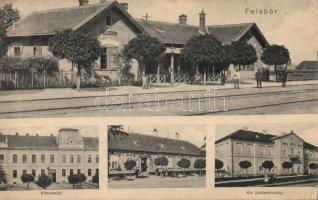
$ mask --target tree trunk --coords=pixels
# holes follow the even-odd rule
[[[247,178],[248,180],[248,171],[246,167],[246,172]]]
[[[146,79],[145,70],[145,66],[146,65],[142,64],[141,65],[142,70],[141,68],[142,72],[142,88],[145,88],[146,84]]]
[[[29,188],[29,182],[27,182],[27,188]]]
[[[77,84],[76,85],[77,91],[80,91],[80,87],[81,77],[81,69],[79,65],[78,68],[76,75],[76,80]]]

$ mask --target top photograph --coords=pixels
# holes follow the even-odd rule
[[[225,1],[213,0],[160,0],[155,2],[146,0],[34,0],[30,1],[18,0],[2,0],[0,4],[0,118],[57,117],[116,116],[182,116],[205,115],[254,115],[287,114],[318,114],[318,21],[318,0],[291,0],[275,1],[229,0]]]

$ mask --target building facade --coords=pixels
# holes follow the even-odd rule
[[[76,7],[37,11],[32,13],[15,24],[7,34],[11,41],[11,47],[9,48],[8,55],[25,57],[32,56],[42,56],[51,57],[52,55],[48,49],[48,39],[54,35],[54,31],[70,28],[74,30],[85,30],[95,35],[101,43],[102,52],[100,58],[96,60],[94,70],[101,75],[106,75],[112,79],[118,79],[120,75],[120,53],[123,48],[128,42],[139,34],[143,34],[157,38],[161,42],[166,45],[166,51],[163,60],[159,65],[152,68],[146,69],[146,74],[161,75],[168,75],[177,79],[177,75],[189,73],[190,68],[181,57],[181,50],[190,38],[199,34],[213,34],[224,44],[229,44],[235,41],[242,41],[250,44],[255,48],[259,60],[252,66],[248,66],[242,70],[241,78],[254,78],[254,74],[257,69],[266,67],[260,60],[260,56],[268,42],[255,23],[248,23],[227,25],[207,26],[205,23],[205,13],[200,11],[198,19],[199,26],[187,25],[187,16],[182,13],[179,17],[178,23],[173,23],[154,21],[147,19],[143,19],[133,18],[128,12],[128,4],[115,1],[107,1],[103,3],[95,4],[88,4],[88,1],[79,0],[80,5]],[[140,74],[137,60],[132,60],[132,66],[131,71],[135,76],[137,81]],[[59,60],[60,70],[67,71],[72,69],[72,65],[65,60]],[[214,73],[214,69],[211,67],[206,70],[208,74]],[[198,68],[197,71],[203,73],[204,69]]]
[[[0,163],[4,166],[4,170],[7,174],[8,181],[10,184],[21,183],[21,174],[32,174],[36,179],[38,175],[43,174],[49,175],[52,179],[53,182],[68,182],[67,178],[70,174],[83,173],[87,177],[87,181],[91,181],[93,176],[98,173],[99,167],[98,138],[90,137],[82,137],[77,129],[60,129],[58,135],[44,136],[39,136],[37,133],[34,137],[28,134],[24,135],[19,135],[18,133],[15,135],[0,135]]]
[[[157,166],[155,163],[155,159],[163,156],[168,159],[168,165],[162,167],[171,171],[179,171],[183,170],[177,164],[178,161],[183,158],[190,160],[191,164],[187,171],[194,171],[198,170],[194,168],[194,162],[198,159],[205,159],[201,152],[200,148],[189,142],[184,140],[160,137],[151,135],[145,135],[133,133],[127,133],[119,136],[115,136],[108,132],[108,159],[109,171],[110,175],[115,174],[120,174],[129,172],[125,169],[124,164],[127,160],[131,159],[135,160],[137,164],[135,169],[139,169],[140,172],[145,173],[155,173],[157,169],[161,169],[161,166]]]
[[[262,163],[267,160],[273,161],[274,165],[273,171],[278,174],[283,174],[288,172],[284,168],[283,170],[282,163],[293,160],[293,172],[300,174],[304,174],[309,172],[309,163],[318,163],[318,147],[317,147],[306,142],[293,132],[279,136],[270,134],[244,130],[239,130],[215,142],[215,151],[216,159],[218,159],[224,163],[223,170],[232,176],[246,174],[246,170],[241,168],[239,165],[240,161],[248,161],[253,165],[247,169],[249,174],[264,174],[266,170],[262,167]]]

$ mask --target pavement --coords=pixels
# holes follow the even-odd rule
[[[184,84],[182,83],[173,85],[167,84],[154,85],[148,89],[143,89],[139,86],[122,86],[102,88],[82,88],[79,92],[75,89],[69,88],[59,88],[37,89],[13,90],[4,90],[0,91],[0,103],[2,102],[28,100],[58,99],[61,98],[81,98],[85,97],[108,96],[123,96],[131,94],[134,95],[152,94],[165,93],[173,93],[188,92],[192,91],[195,92],[211,90],[211,89],[226,90],[230,89],[233,90],[233,84],[229,83],[221,86],[218,81],[217,83],[212,83],[205,85],[196,85]],[[290,86],[313,85],[318,85],[318,80],[310,80],[306,81],[293,81],[287,82],[287,87]],[[242,89],[247,88],[256,88],[256,84],[254,80],[242,82],[240,86]],[[263,88],[281,87],[281,83],[275,82],[263,82]]]
[[[180,178],[170,177],[155,176],[151,175],[151,176],[144,178],[137,178],[133,177],[134,179],[135,180],[127,181],[127,179],[119,180],[113,180],[109,179],[108,182],[108,187],[112,189],[131,188],[131,189],[140,188],[188,188],[201,187],[205,187],[206,180],[206,176],[188,176]]]

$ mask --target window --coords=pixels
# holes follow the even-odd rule
[[[27,170],[22,170],[22,174],[27,174]]]
[[[88,163],[91,163],[91,155],[88,155]]]
[[[260,145],[259,148],[259,155],[264,155],[264,153],[265,147],[262,145]]]
[[[70,175],[74,174],[73,173],[73,169],[70,169]]]
[[[77,169],[77,174],[80,174],[81,173],[81,169]]]
[[[100,156],[96,155],[95,162],[98,163],[99,163],[99,157]]]
[[[42,47],[40,46],[34,46],[33,49],[33,56],[40,57],[42,56]]]
[[[42,154],[41,157],[41,163],[45,163],[45,155]]]
[[[27,162],[27,158],[26,154],[23,154],[22,159],[22,163],[26,163]]]
[[[13,170],[13,176],[12,174],[13,178],[17,178],[17,170]]]
[[[77,163],[81,163],[81,156],[79,155],[77,155]]]
[[[45,170],[43,169],[41,169],[41,175],[44,175],[45,174]]]
[[[4,161],[4,155],[2,154],[0,154],[0,163]]]
[[[106,26],[112,26],[112,19],[110,15],[107,15],[106,18]]]
[[[73,163],[74,160],[73,155],[70,155],[70,163]]]
[[[32,163],[36,163],[36,155],[34,153],[32,156]]]
[[[295,154],[295,146],[293,145],[291,145],[291,155],[294,156]]]
[[[50,163],[54,163],[54,155],[50,155]]]
[[[285,143],[283,146],[283,156],[287,156],[287,145]]]
[[[62,156],[62,163],[66,163],[66,155],[64,153]]]
[[[19,47],[14,47],[14,56],[19,57],[21,56],[21,48]]]
[[[36,170],[34,169],[32,169],[32,174],[35,178],[36,176]]]
[[[88,169],[88,176],[91,176],[91,169]]]
[[[66,170],[64,169],[62,169],[62,176],[65,177],[66,175]]]
[[[101,53],[101,60],[100,61],[101,69],[106,69],[107,67],[107,48],[102,48]]]
[[[253,153],[253,145],[249,144],[248,146],[247,144],[247,150],[249,155],[252,155]]]
[[[99,174],[99,169],[96,169],[95,173],[98,174]]]
[[[244,153],[243,152],[243,144],[239,144],[238,142],[237,147],[237,152],[240,154]]]
[[[13,156],[13,163],[17,163],[17,155],[15,153]]]

